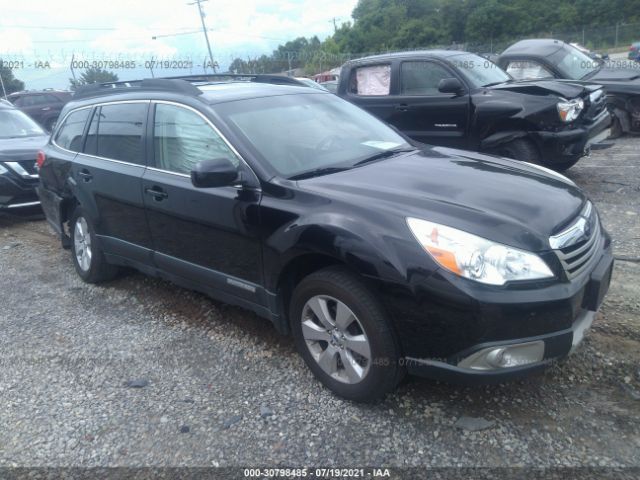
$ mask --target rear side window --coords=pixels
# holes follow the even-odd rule
[[[349,92],[363,96],[378,96],[390,94],[391,70],[391,66],[388,64],[384,65],[378,65],[358,67],[351,74],[350,85]]]
[[[199,161],[220,158],[225,158],[237,167],[240,161],[223,140],[201,116],[190,110],[173,105],[157,104],[155,113],[154,134],[154,150],[155,166],[160,169],[177,173],[188,174]]]
[[[148,107],[148,103],[133,103],[129,104],[121,104],[105,105],[96,109],[90,124],[86,142],[85,153],[105,158],[137,164],[144,164],[142,144],[143,131]]]
[[[65,149],[76,152],[81,151],[82,145],[82,138],[86,122],[90,112],[90,109],[86,108],[72,113],[66,117],[62,125],[58,131],[54,140],[57,145]]]
[[[433,62],[423,61],[414,61],[412,62],[403,62],[401,66],[401,95],[435,95],[439,94],[438,86],[441,80],[454,76],[445,68],[440,65]]]

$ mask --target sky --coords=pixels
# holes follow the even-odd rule
[[[160,68],[156,65],[155,76],[165,76],[203,72],[202,64],[208,56],[197,5],[190,5],[194,0],[108,0],[98,1],[76,0],[0,0],[0,58],[14,67],[14,75],[25,82],[30,89],[51,88],[67,88],[72,74],[70,66],[74,59],[75,74],[79,75],[85,62],[111,62],[106,65],[117,66],[114,62],[135,62],[135,68],[109,68],[123,80],[150,76],[151,61],[159,59],[177,61]],[[202,3],[214,58],[224,71],[234,57],[247,58],[269,53],[279,45],[300,36],[317,36],[322,40],[332,33],[334,18],[338,25],[348,20],[358,0],[209,0]],[[191,67],[181,70],[175,68],[185,65]]]

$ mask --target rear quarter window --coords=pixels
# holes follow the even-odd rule
[[[77,152],[81,151],[82,145],[82,138],[86,122],[90,112],[90,109],[86,108],[72,113],[67,116],[60,128],[56,134],[54,141],[57,145],[67,150]]]

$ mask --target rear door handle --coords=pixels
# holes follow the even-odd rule
[[[145,193],[149,195],[153,196],[156,201],[161,201],[167,198],[168,198],[168,194],[160,188],[156,186],[153,187],[145,189]]]
[[[409,105],[407,104],[398,104],[394,106],[394,109],[397,111],[405,112],[409,110]]]
[[[84,182],[89,182],[93,179],[93,175],[86,169],[83,169],[78,172],[78,176],[82,178]]]

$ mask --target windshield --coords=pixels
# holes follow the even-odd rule
[[[379,120],[357,107],[333,95],[325,94],[295,94],[251,99],[215,105],[216,110],[236,133],[244,137],[253,146],[254,154],[262,158],[282,176],[287,178],[297,176],[303,173],[336,168],[350,168],[368,158],[386,151],[411,148],[404,138]]]
[[[0,138],[14,138],[44,135],[45,133],[39,125],[21,111],[12,109],[0,109]]]
[[[598,70],[600,66],[599,62],[586,55],[579,50],[573,47],[558,50],[548,58],[566,78],[577,80],[582,79]]]
[[[502,83],[509,81],[511,77],[499,67],[488,59],[472,54],[462,54],[450,57],[450,62],[462,72],[466,78],[475,88]]]

